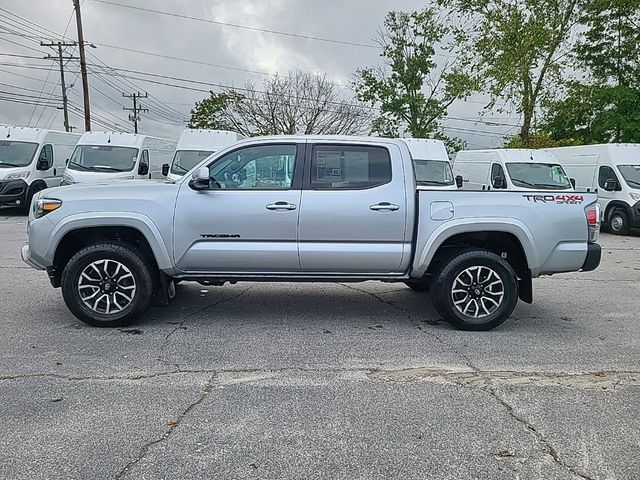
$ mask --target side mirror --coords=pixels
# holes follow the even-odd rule
[[[49,169],[49,163],[47,159],[42,157],[38,159],[36,166],[36,170],[43,171],[45,171]]]
[[[455,177],[456,187],[459,189],[463,187],[463,177],[460,175],[459,175]]]
[[[201,167],[193,173],[192,178],[189,182],[189,187],[192,189],[197,191],[208,190],[210,189],[210,175],[208,167]]]
[[[65,161],[65,165],[67,165],[69,163],[69,159],[68,157]]]
[[[141,163],[139,166],[138,171],[138,175],[144,176],[148,175],[149,171],[149,165],[144,163]]]
[[[169,164],[163,164],[162,167],[162,175],[166,177],[166,175],[167,177],[169,172],[170,166]]]
[[[571,184],[574,189],[576,188],[576,182],[575,178],[570,178],[569,180]]]
[[[506,179],[502,176],[498,176],[493,179],[493,188],[498,189],[505,189],[506,187]]]
[[[616,191],[620,191],[621,189],[620,183],[617,180],[613,179],[609,179],[605,182],[604,189],[606,191],[611,192]]]

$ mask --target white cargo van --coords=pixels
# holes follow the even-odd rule
[[[116,180],[161,178],[161,165],[169,161],[175,150],[176,145],[175,141],[137,134],[114,132],[86,132],[80,139],[68,163],[62,184],[65,185],[77,183],[95,183]]]
[[[433,139],[425,139],[403,138],[402,140],[408,147],[412,157],[417,185],[426,186],[431,189],[448,190],[453,190],[459,188],[454,180],[453,172],[446,148],[442,141]]]
[[[174,181],[180,178],[208,156],[246,137],[237,133],[229,131],[198,129],[186,129],[181,135],[171,165],[167,164],[162,165],[162,173],[170,180]]]
[[[35,193],[46,188],[60,185],[65,167],[65,162],[70,156],[81,135],[36,128],[5,126],[0,126],[0,206],[15,206],[27,209]]]
[[[574,191],[574,186],[572,181],[553,155],[545,151],[526,149],[489,149],[485,150],[475,150],[459,151],[455,158],[453,167],[455,176],[462,176],[463,188],[469,190],[498,189],[521,190],[559,190]]]
[[[615,234],[623,235],[628,234],[630,228],[640,227],[640,144],[602,144],[584,146],[562,147],[546,150],[554,155],[569,174],[576,179],[577,188],[584,190],[598,191],[603,225]]]

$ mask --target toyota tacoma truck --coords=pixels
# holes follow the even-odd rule
[[[533,297],[532,279],[545,274],[594,270],[600,262],[598,203],[594,193],[536,191],[442,191],[416,182],[411,153],[402,140],[364,137],[276,136],[243,140],[203,160],[178,181],[131,181],[98,185],[75,185],[43,190],[34,197],[28,222],[28,241],[21,251],[24,262],[47,272],[53,287],[61,287],[65,303],[77,318],[95,327],[125,326],[142,315],[153,302],[169,303],[178,281],[193,281],[210,286],[246,281],[309,282],[400,282],[419,292],[429,291],[436,311],[456,328],[487,331],[507,320],[519,299],[531,304]]]

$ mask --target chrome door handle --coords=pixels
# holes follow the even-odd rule
[[[270,204],[267,204],[266,207],[269,210],[293,210],[297,209],[295,204],[291,204],[287,202],[281,201]]]
[[[370,210],[377,211],[381,211],[385,210],[390,211],[395,211],[399,210],[400,207],[398,205],[389,203],[390,202],[380,202],[380,203],[372,205],[369,206]]]

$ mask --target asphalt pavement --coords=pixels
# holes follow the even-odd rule
[[[279,479],[327,478],[354,479],[640,479],[640,236],[601,236],[603,262],[595,272],[557,275],[534,280],[534,305],[519,304],[512,318],[493,332],[462,332],[453,329],[434,312],[428,294],[415,292],[398,283],[324,284],[242,283],[220,287],[180,284],[173,305],[154,307],[132,327],[110,330],[87,327],[67,311],[59,289],[52,289],[45,273],[31,269],[20,260],[20,249],[26,237],[26,219],[10,209],[0,210],[0,412],[0,479],[158,479],[162,478]]]

